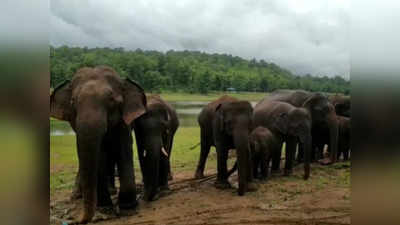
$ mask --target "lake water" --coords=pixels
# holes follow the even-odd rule
[[[203,107],[210,102],[204,101],[180,101],[178,102],[168,102],[173,106],[177,112],[180,123],[180,127],[189,127],[198,126],[197,117],[201,111]],[[54,136],[67,135],[75,135],[73,131],[68,122],[61,121],[55,120],[50,120],[50,135]],[[254,106],[257,102],[250,102]]]

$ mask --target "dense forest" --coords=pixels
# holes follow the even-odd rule
[[[350,82],[339,76],[331,78],[324,76],[313,76],[309,75],[297,76],[273,63],[255,59],[249,60],[226,54],[210,54],[198,51],[175,51],[171,50],[165,53],[156,51],[146,51],[139,49],[132,51],[128,51],[121,48],[85,48],[61,46],[56,48],[50,45],[50,57],[51,87],[55,86],[66,79],[70,79],[77,70],[84,66],[109,65],[113,68],[123,77],[128,77],[140,83],[146,91],[154,92],[171,91],[179,91],[205,94],[211,91],[224,91],[234,89],[238,91],[257,91],[268,92],[278,89],[303,89],[311,91],[331,92],[350,94]]]

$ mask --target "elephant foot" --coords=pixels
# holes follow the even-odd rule
[[[200,179],[204,178],[204,176],[203,172],[198,171],[196,172],[194,177],[196,178],[194,179]]]
[[[247,191],[250,192],[254,192],[258,190],[258,186],[253,182],[251,182],[247,184]]]
[[[231,184],[226,180],[223,181],[217,180],[214,184],[217,189],[228,189],[232,188]]]

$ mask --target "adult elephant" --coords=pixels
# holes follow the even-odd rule
[[[135,132],[138,151],[139,160],[142,172],[144,184],[144,200],[149,201],[158,199],[159,190],[168,190],[168,176],[170,173],[170,159],[172,148],[174,135],[179,125],[177,114],[173,107],[162,99],[158,95],[154,95],[147,98],[147,112],[132,123]]]
[[[337,94],[329,96],[329,100],[335,108],[335,110],[336,114],[341,116],[350,117],[351,113],[351,100],[350,96],[347,96],[339,94]]]
[[[116,158],[120,180],[120,190],[118,198],[118,204],[121,209],[135,208],[137,204],[135,180],[133,164],[132,138],[130,124],[137,118],[146,112],[146,99],[143,89],[136,83],[128,79],[123,80],[112,68],[105,66],[98,66],[94,68],[87,67],[79,69],[70,81],[66,81],[53,90],[50,99],[50,116],[62,120],[68,121],[76,134],[77,151],[79,162],[78,182],[83,195],[84,207],[77,223],[88,223],[94,215],[96,206],[113,206],[107,187],[107,159],[112,156]]]
[[[199,116],[198,119],[201,131],[201,150],[200,157],[195,175],[195,178],[202,178],[207,157],[209,153],[211,146],[215,146],[217,151],[217,168],[218,172],[215,184],[216,188],[229,188],[227,165],[228,153],[229,149],[236,149],[237,160],[238,164],[239,185],[238,192],[239,195],[244,195],[245,191],[251,191],[255,189],[252,179],[251,162],[249,144],[249,135],[252,129],[252,114],[253,110],[251,104],[246,101],[239,101],[238,99],[225,95],[205,106]]]
[[[272,161],[272,170],[279,170],[281,151],[283,142],[286,142],[286,155],[284,175],[290,175],[292,172],[292,168],[293,158],[295,154],[297,141],[299,140],[305,151],[304,154],[305,158],[304,167],[304,179],[308,179],[310,174],[310,159],[312,139],[311,134],[311,127],[312,123],[311,114],[307,108],[297,107],[287,103],[278,101],[272,101],[267,99],[263,99],[254,107],[254,126],[259,126],[267,128],[273,133],[278,143],[277,146],[278,151],[274,151]]]
[[[279,101],[288,103],[296,107],[301,107],[305,108],[310,112],[312,121],[312,132],[324,132],[328,131],[330,140],[330,146],[331,150],[330,158],[319,161],[325,165],[331,164],[336,162],[337,158],[338,132],[338,128],[335,109],[326,96],[320,93],[313,93],[301,90],[278,90],[273,92],[265,98],[271,101]],[[298,160],[302,162],[303,149],[304,148],[300,147]],[[296,146],[290,146],[290,148],[296,148]]]

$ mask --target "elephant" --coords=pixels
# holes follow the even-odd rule
[[[116,159],[120,180],[120,189],[118,197],[118,202],[120,209],[132,209],[137,206],[135,178],[133,166],[133,154],[132,145],[133,141],[130,126],[132,122],[146,112],[146,100],[144,92],[140,85],[129,79],[123,79],[109,66],[97,66],[93,67],[85,67],[78,70],[71,79],[64,82],[55,88],[50,97],[50,116],[60,120],[68,121],[75,132],[79,165],[77,180],[82,193],[84,205],[78,223],[89,223],[93,217],[97,206],[102,207],[112,207],[112,202],[107,188],[108,184],[107,159],[112,156]]]
[[[269,166],[272,156],[276,151],[280,151],[281,146],[276,136],[267,128],[260,126],[252,131],[249,138],[250,144],[250,150],[252,165],[253,173],[253,177],[258,179],[264,180],[268,178],[268,174]],[[228,173],[229,177],[237,168],[237,163],[236,161],[233,167]]]
[[[337,158],[338,132],[338,125],[337,125],[335,108],[334,107],[326,96],[320,93],[313,93],[302,90],[276,90],[269,95],[265,99],[272,101],[279,101],[288,103],[296,107],[301,107],[307,109],[311,116],[312,122],[312,126],[311,128],[313,133],[318,132],[329,132],[331,150],[332,150],[329,158],[319,161],[323,165],[328,165],[336,162]],[[297,159],[300,163],[303,159],[303,147],[301,144],[299,147],[299,153]],[[295,149],[297,145],[289,146],[289,148]],[[276,167],[272,169],[277,169],[275,164]]]
[[[254,107],[254,116],[253,118],[254,126],[261,126],[269,129],[276,138],[276,151],[273,152],[272,157],[272,172],[279,171],[280,160],[283,141],[286,142],[286,148],[285,152],[286,157],[284,175],[287,176],[291,174],[293,169],[292,163],[296,148],[297,141],[299,140],[304,149],[304,175],[303,177],[306,181],[310,175],[310,159],[312,139],[311,132],[312,121],[310,112],[308,108],[300,107],[296,107],[288,103],[277,101],[271,101],[267,99],[263,99]]]
[[[277,151],[280,151],[281,146],[277,137],[266,127],[259,126],[253,130],[250,135],[250,146],[252,159],[253,175],[255,178],[259,178],[263,180],[267,179],[268,175],[269,165],[272,158],[272,155],[277,153]]]
[[[218,188],[223,189],[231,187],[228,181],[227,161],[229,149],[236,149],[237,160],[238,164],[238,178],[239,180],[238,195],[242,196],[247,191],[252,191],[256,189],[254,185],[251,169],[251,162],[249,146],[249,135],[252,128],[252,114],[253,110],[251,104],[247,101],[241,101],[230,96],[225,95],[205,106],[198,117],[198,121],[201,129],[201,152],[195,175],[195,178],[202,178],[207,157],[211,146],[215,146],[217,151],[217,179],[214,185]]]
[[[173,107],[162,99],[159,95],[154,95],[147,98],[147,112],[133,122],[132,126],[135,132],[138,155],[144,182],[144,200],[148,201],[157,200],[159,189],[164,190],[168,190],[168,176],[170,173],[170,166],[169,159],[170,159],[174,136],[179,124],[177,114]]]
[[[336,94],[334,95],[329,96],[329,100],[335,108],[335,110],[336,114],[341,116],[350,117],[351,113],[351,100],[350,96]]]
[[[341,116],[337,116],[337,121],[339,129],[338,144],[338,151],[337,156],[338,160],[343,154],[343,160],[346,161],[349,159],[350,145],[351,122],[351,119],[347,117]],[[313,145],[313,153],[316,154],[315,158],[318,159],[323,157],[323,152],[325,144],[327,144],[328,146],[328,152],[330,152],[329,150],[329,137],[330,136],[325,133],[321,133],[317,134],[314,134],[317,139],[316,143],[314,144]]]

